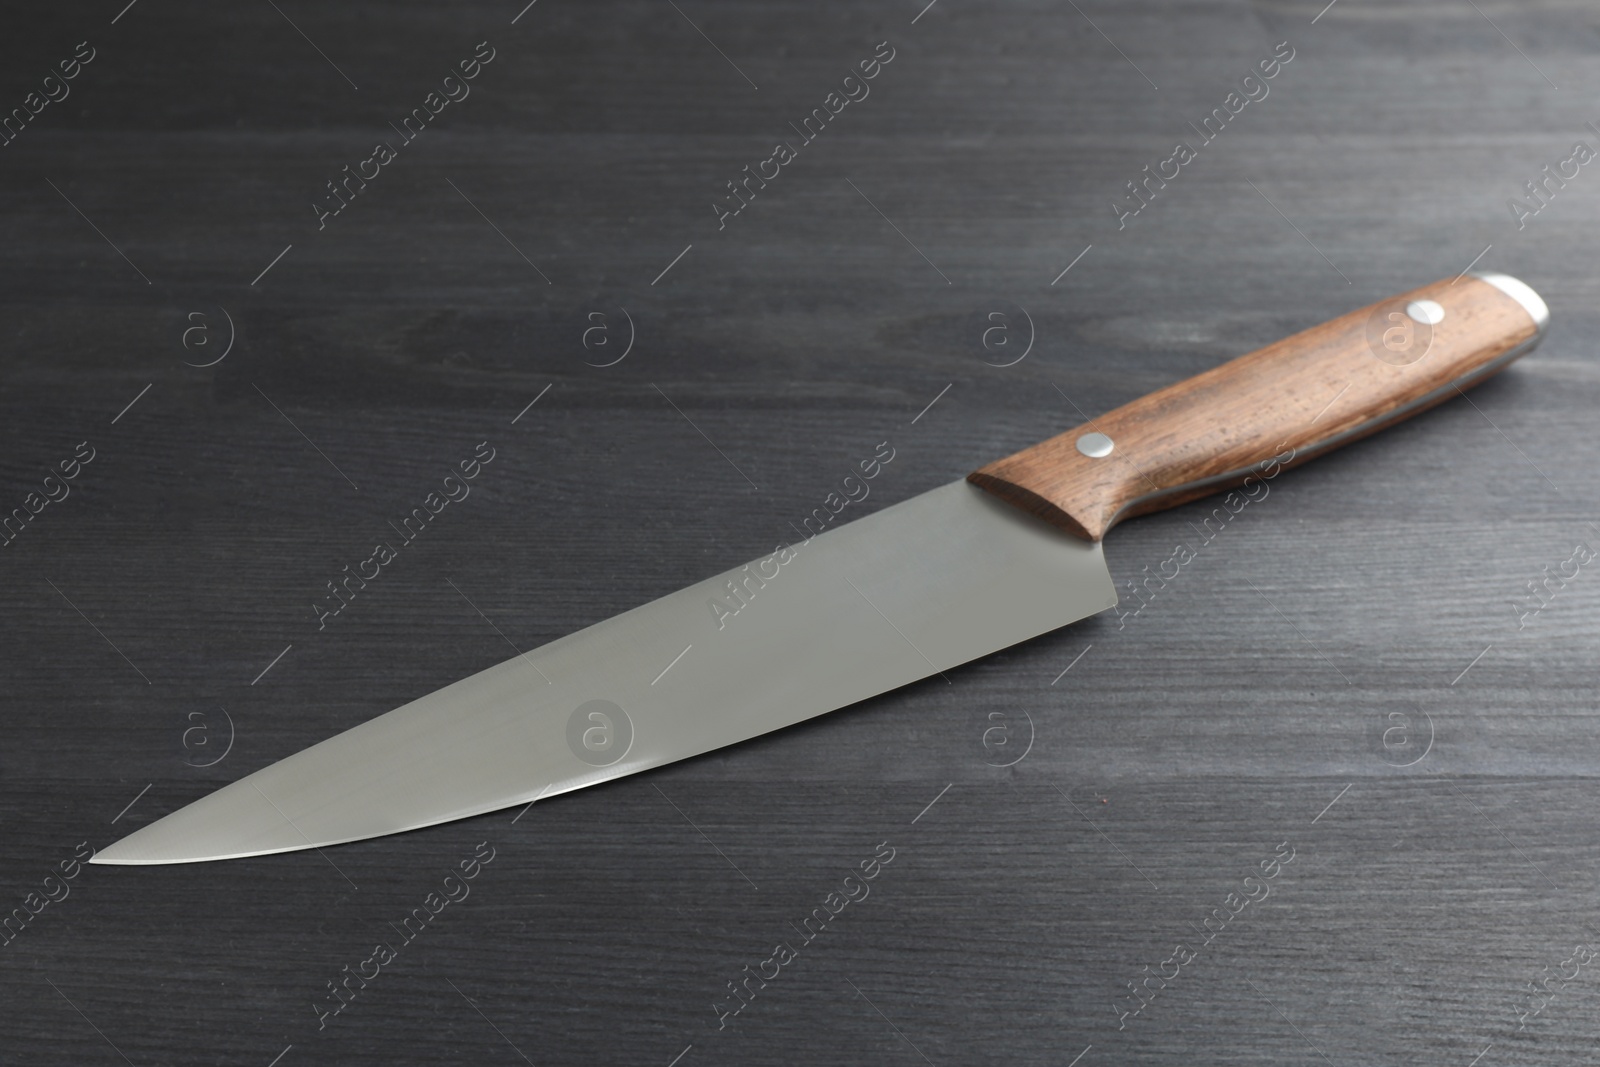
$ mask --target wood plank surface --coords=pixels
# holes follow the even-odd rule
[[[14,11],[0,40],[0,116],[19,107],[0,152],[0,514],[27,513],[0,552],[0,910],[39,908],[0,949],[0,1063],[94,1065],[725,1064],[1590,1063],[1600,1024],[1594,879],[1600,875],[1600,577],[1591,566],[1531,594],[1598,531],[1600,179],[1573,148],[1600,149],[1595,11],[1581,0],[1416,4],[1361,0],[799,3],[203,4],[115,0]],[[953,480],[1120,404],[1344,312],[1470,267],[1516,274],[1545,296],[1553,322],[1540,349],[1461,399],[1288,473],[1206,538],[1207,500],[1123,524],[1105,542],[1118,583],[1142,582],[1184,547],[1192,559],[1122,607],[934,679],[738,747],[515,811],[316,852],[202,866],[79,869],[72,860],[244,774],[506,657],[766,552],[884,440],[896,449],[862,513]],[[323,628],[314,609],[335,580],[484,440],[497,451],[472,490]],[[409,943],[397,928],[484,841],[495,858]],[[894,857],[812,940],[801,923],[884,845]],[[800,949],[724,1026],[730,983],[760,971],[779,941]],[[400,949],[335,1016],[329,991],[383,940]],[[1128,190],[1182,141],[1195,155],[1134,214]],[[728,201],[783,140],[794,156]],[[844,80],[883,53],[871,81]]]

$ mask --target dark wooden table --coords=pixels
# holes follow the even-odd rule
[[[1526,584],[1600,538],[1596,359],[1600,174],[1585,166],[1520,221],[1508,201],[1581,142],[1600,148],[1596,12],[1581,0],[1416,4],[1354,0],[1026,3],[640,3],[232,5],[113,0],[12,13],[0,45],[0,108],[21,108],[4,136],[2,511],[23,507],[60,463],[93,454],[1,551],[0,907],[24,911],[0,952],[0,1062],[7,1064],[697,1064],[1590,1063],[1600,1014],[1594,881],[1600,874],[1600,578],[1589,565],[1535,616],[1523,617]],[[768,550],[880,441],[897,450],[863,512],[941,484],[1079,421],[1062,396],[1092,414],[1329,317],[1474,265],[1519,275],[1546,296],[1554,321],[1543,348],[1470,396],[1278,479],[1136,617],[1096,617],[938,678],[753,742],[535,806],[336,849],[209,865],[79,869],[72,860],[276,759],[495,662]],[[323,630],[312,605],[482,441],[497,455],[473,489]],[[1294,57],[1136,217],[1111,206],[1283,41]],[[865,859],[892,848],[878,878],[721,1030],[715,1005]],[[319,1030],[318,1005],[483,841],[494,855],[470,888]],[[885,42],[893,59],[722,228],[713,204]],[[1113,574],[1130,579],[1189,540],[1204,503],[1127,524],[1107,540]],[[493,57],[466,83],[442,80],[475,54]]]

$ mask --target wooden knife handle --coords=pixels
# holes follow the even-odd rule
[[[1547,328],[1548,308],[1531,287],[1506,275],[1483,272],[1440,281],[1339,317],[1151,394],[970,474],[970,482],[1080,537],[1097,542],[1120,519],[1166,508],[1265,477],[1433,406],[1494,373],[1535,346]]]

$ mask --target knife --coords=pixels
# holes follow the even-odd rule
[[[1442,281],[1363,308],[1169,386],[953,482],[815,536],[498,664],[261,769],[140,829],[93,856],[94,864],[159,864],[247,857],[325,846],[425,827],[554,796],[731,745],[917,681],[1117,605],[1100,540],[1116,522],[1264,478],[1449,399],[1535,347],[1547,327],[1548,307],[1529,286],[1507,275],[1483,272]]]

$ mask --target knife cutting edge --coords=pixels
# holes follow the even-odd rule
[[[1117,605],[1099,541],[1116,522],[1235,487],[1268,467],[1289,467],[1432,407],[1498,371],[1539,343],[1549,311],[1537,293],[1514,277],[1484,272],[1435,283],[1339,317],[1139,399],[946,485],[790,546],[780,569],[755,560],[481,671],[244,777],[130,834],[92,857],[95,864],[160,864],[248,857],[337,844],[424,827],[539,800],[731,745],[920,680]],[[731,624],[707,605],[759,589]]]

